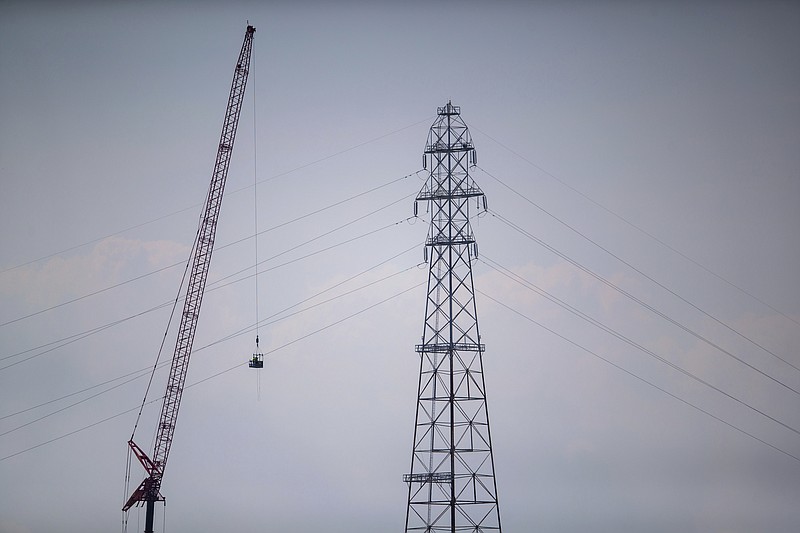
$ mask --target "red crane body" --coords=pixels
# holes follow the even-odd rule
[[[139,504],[147,504],[145,533],[153,532],[154,502],[165,500],[160,492],[161,483],[172,442],[201,305],[210,265],[219,213],[249,72],[254,27],[248,25],[235,70],[211,182],[192,251],[191,263],[185,299],[157,431],[153,453],[150,457],[131,439],[128,443],[132,451],[147,472],[147,476],[132,494],[123,507],[124,512]]]

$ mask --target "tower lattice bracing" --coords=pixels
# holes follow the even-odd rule
[[[429,203],[431,219],[426,245],[429,267],[424,330],[421,343],[415,347],[421,359],[411,471],[403,477],[409,488],[405,532],[501,532],[482,357],[485,347],[481,344],[473,286],[472,261],[478,252],[470,223],[470,204],[485,208],[485,197],[470,175],[470,166],[475,164],[476,153],[467,127],[460,116],[460,108],[449,103],[438,109],[438,116],[430,130],[423,158],[430,174],[416,201]]]

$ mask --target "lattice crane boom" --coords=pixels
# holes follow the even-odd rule
[[[154,450],[150,457],[131,439],[128,444],[149,475],[133,493],[123,507],[124,512],[135,505],[145,503],[147,507],[145,533],[152,532],[153,504],[164,499],[160,492],[161,482],[171,447],[201,305],[212,255],[219,213],[249,72],[252,44],[255,28],[248,25],[235,69],[210,186],[200,220],[191,258],[191,264],[182,314],[156,435]]]

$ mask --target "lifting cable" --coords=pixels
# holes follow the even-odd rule
[[[253,99],[253,195],[254,217],[254,247],[255,261],[254,265],[255,313],[256,334],[255,341],[255,351],[252,357],[253,364],[258,361],[260,356],[259,341],[259,297],[258,274],[259,257],[258,246],[259,231],[258,220],[258,180],[257,157],[258,146],[257,141],[256,87],[256,83],[255,68],[251,68],[251,79]],[[260,400],[261,394],[261,371],[256,371],[257,395],[257,400]]]

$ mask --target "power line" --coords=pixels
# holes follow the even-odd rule
[[[329,230],[310,239],[302,243],[298,244],[268,258],[256,264],[256,268],[260,264],[268,262],[280,256],[295,250],[321,238],[322,238],[386,209],[413,196],[413,193],[383,206],[368,213]],[[324,249],[320,251],[325,251],[339,245],[348,243],[402,223],[415,217],[408,217],[354,238]],[[253,267],[247,267],[215,281],[214,284],[218,283],[224,280],[242,273]],[[320,252],[316,252],[302,257],[309,257]]]
[[[139,375],[134,375],[134,376],[122,382],[96,393],[46,414],[10,429],[0,433],[0,437],[1,437],[24,428],[42,420],[62,412],[100,396],[138,379],[143,376]]]
[[[715,391],[795,433],[800,436],[800,431],[792,427],[716,386],[711,383],[663,357],[603,323],[571,305],[558,298],[527,280],[513,273],[508,269],[488,258],[484,255],[480,260],[503,275],[534,292],[542,296],[576,316],[659,361],[695,381]]]
[[[3,457],[0,457],[0,462],[57,441],[96,426],[119,417],[139,409],[137,405],[136,407],[131,408],[87,425],[43,442],[37,444]],[[146,404],[149,405],[163,399],[162,397],[151,400]]]
[[[16,318],[0,324],[1,327],[27,319],[108,291],[169,269],[185,264],[183,260],[129,279],[54,305]],[[420,173],[417,171],[392,180],[382,185],[364,191],[287,221],[283,222],[250,236],[219,246],[217,250],[223,249],[301,220],[307,218],[365,195]],[[382,208],[356,219],[360,220],[383,209]],[[409,197],[405,196],[392,204],[397,203]],[[312,241],[307,241],[300,246]]]
[[[568,262],[636,303],[698,339],[756,372],[800,396],[799,391],[761,370],[705,337],[670,317],[653,306],[647,303],[596,273],[574,260],[525,230],[494,211],[489,211],[493,216],[515,230],[554,253]]]
[[[83,247],[103,240],[162,220],[187,211],[193,211],[202,205],[198,203],[135,225],[117,231],[43,256],[0,270],[1,274]],[[266,178],[256,183],[265,183],[320,163],[378,141],[429,121],[430,117],[426,118],[388,133],[380,135],[371,139],[339,151]],[[245,186],[230,191],[223,196],[226,197],[247,190],[253,186]]]
[[[501,306],[556,336],[567,342],[638,380],[689,406],[706,415],[747,436],[783,454],[796,461],[800,462],[800,457],[799,457],[776,446],[739,427],[704,409],[672,393],[650,381],[619,365],[548,327],[523,313],[480,290],[477,290],[480,294]]]
[[[42,407],[91,390],[132,376],[136,376],[136,379],[143,377],[145,372],[149,371],[149,366],[111,379],[62,396],[57,398],[46,401],[41,403],[6,415],[0,416],[0,420],[13,417]]]
[[[266,352],[265,355],[273,353],[333,327],[391,300],[409,292],[426,284],[422,282],[414,285],[402,291],[358,311],[346,316],[318,329],[290,341],[280,346]],[[224,374],[246,364],[243,362],[209,376],[187,386],[188,387],[194,386]],[[242,334],[247,333],[245,330]]]
[[[413,250],[417,245],[413,246],[358,273],[328,287],[267,317],[261,321],[246,327],[211,343],[194,350],[195,353],[248,332],[258,325],[265,326],[270,325],[346,296],[406,272],[419,265],[413,266],[389,275],[313,305],[291,314],[277,318],[287,311],[316,298],[361,276]],[[146,367],[135,371],[66,395],[4,416],[0,416],[0,420],[12,417],[55,402],[119,380],[136,375],[132,379],[109,388],[104,393],[119,387],[135,379],[141,378],[151,371],[151,367]],[[169,362],[160,363],[155,365],[159,368],[166,366]],[[64,409],[39,417],[43,419]],[[85,399],[72,404],[76,405],[82,403]]]
[[[57,345],[5,366],[0,367],[0,371],[40,356],[57,350],[63,347],[88,337],[132,319],[142,316],[151,312],[171,305],[171,302],[166,302],[118,320],[85,331],[81,333],[72,335],[57,341],[52,341],[44,345],[26,350],[2,358],[7,359],[21,355],[37,349],[55,344]]]
[[[338,325],[389,301],[401,296],[423,285],[424,282],[418,283],[391,296],[368,306],[313,331],[303,335],[273,349],[268,351],[265,355],[274,353],[285,348]],[[136,406],[56,437],[0,458],[0,462],[46,445],[91,428],[139,409],[139,406]],[[242,366],[247,363],[243,362],[213,374],[197,381],[185,386],[188,388],[198,385],[220,376]],[[163,396],[149,401],[145,404],[150,405],[163,399]]]
[[[567,228],[628,267],[680,300],[748,342],[757,347],[798,371],[800,371],[798,367],[785,359],[752,339],[706,311],[658,281],[608,249],[534,202],[515,189],[482,168],[478,167],[482,171],[518,196],[523,199]]]
[[[595,200],[552,173],[546,170],[485,132],[473,126],[471,127],[522,160],[590,202],[641,233],[715,277],[726,284],[746,295],[799,326],[800,322],[775,307],[757,296],[719,274],[636,224]]]
[[[259,325],[263,326],[272,324],[278,321],[269,321],[273,318],[281,315],[287,311],[312,300],[365,274],[415,249],[419,245],[415,245],[387,259],[352,276],[332,285],[321,291],[300,301],[270,315],[261,321],[240,330],[222,339],[225,340],[253,330],[253,328]],[[409,267],[408,269],[398,272],[356,289],[351,290],[302,310],[301,312],[350,294],[416,267]],[[281,318],[281,319],[293,316],[298,313],[291,314]]]
[[[255,234],[237,240],[220,247],[220,249],[237,244],[266,233],[280,228],[338,206],[350,201],[388,186],[413,176],[418,175],[420,171],[419,170],[395,179],[381,185],[372,188],[342,200],[333,203],[290,220],[276,225],[264,230],[260,231]]]
[[[294,312],[283,316],[279,316],[288,310],[298,306],[342,284],[341,282],[266,318],[194,350],[195,353],[216,345],[220,344],[249,332],[256,331],[259,326],[268,326],[301,314],[318,307],[373,286],[417,268],[420,265],[414,265],[405,269],[383,277],[330,298]],[[32,420],[0,433],[0,437],[24,428],[45,419],[123,386],[144,376],[143,369],[125,376],[135,376],[113,386]],[[140,410],[137,416],[137,421],[134,427],[134,433],[144,407],[147,403],[146,399],[156,371],[168,365],[168,361],[160,363],[158,356],[155,363],[150,371],[150,378]],[[34,409],[30,408],[0,418],[7,418]],[[353,279],[368,271],[364,271],[350,278]],[[119,380],[119,377],[106,383]],[[238,368],[238,364],[230,369]],[[394,257],[407,253],[403,252]]]
[[[255,274],[250,274],[223,284],[221,282],[243,272],[250,270],[252,266],[248,267],[237,272],[216,280],[208,285],[207,292],[223,288],[236,283],[249,279],[255,275],[259,275],[308,258],[377,233],[389,229],[409,220],[409,217],[359,235],[324,248],[260,271]],[[105,325],[89,330],[83,334],[79,334],[67,337],[68,341],[51,348],[14,362],[0,368],[0,371],[51,352],[69,344],[73,343],[129,320],[174,304],[170,300],[146,310]],[[5,359],[21,355],[38,348],[33,348],[2,358]],[[264,263],[283,255],[288,249],[261,262]],[[315,237],[300,245],[293,247],[293,249],[313,241],[319,237]],[[47,344],[55,344],[57,340]]]
[[[414,265],[403,270],[394,273],[356,288],[319,302],[289,314],[282,316],[281,315],[290,309],[315,298],[322,294],[321,292],[315,295],[275,313],[264,319],[239,330],[229,335],[202,347],[204,349],[242,335],[242,334],[254,331],[260,326],[267,326],[297,315],[318,307],[385,281],[419,267],[419,265]],[[330,290],[346,282],[338,283],[322,292]],[[359,274],[349,279],[362,275]]]
[[[0,324],[0,328],[44,313],[100,294],[144,278],[180,265],[185,263],[183,261],[171,264],[135,277],[103,288],[60,303],[49,307],[8,321]]]

